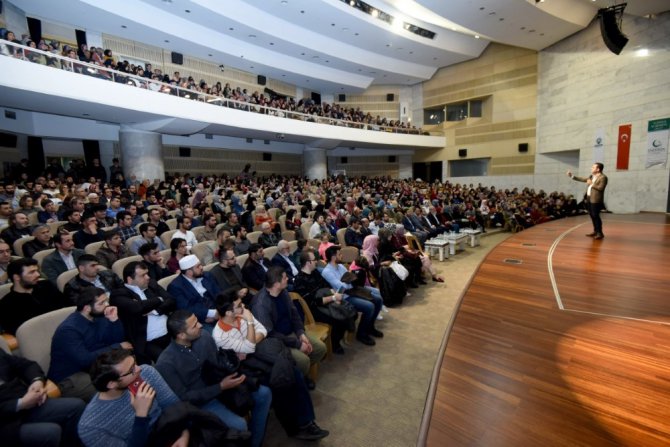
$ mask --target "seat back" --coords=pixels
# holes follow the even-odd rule
[[[165,264],[168,262],[171,256],[171,249],[167,248],[168,249],[162,250],[159,252]]]
[[[342,261],[347,264],[351,264],[353,262],[358,258],[359,254],[359,250],[357,247],[349,246],[344,246],[346,247],[342,247],[341,251],[342,257]]]
[[[162,288],[167,289],[171,282],[179,276],[179,273],[178,273],[166,277],[159,280],[157,282]]]
[[[162,234],[161,234],[160,238],[167,248],[168,246],[169,248],[172,237],[176,232],[178,230],[174,229],[176,230],[171,230],[167,231]]]
[[[279,224],[282,231],[282,233],[286,231],[287,231],[286,225],[285,224],[286,220],[286,216],[287,215],[283,214],[279,216],[278,221]]]
[[[37,260],[39,266],[41,267],[43,261],[45,257],[49,255],[55,251],[55,247],[50,249],[42,250],[34,254],[33,257],[34,260]]]
[[[11,288],[13,284],[11,282],[6,284],[0,285],[0,300],[2,300],[11,290]]]
[[[203,233],[206,228],[203,224],[202,226],[196,227],[191,229],[191,230],[196,238],[196,240],[201,233]]]
[[[16,337],[20,347],[22,356],[39,364],[43,371],[47,372],[50,365],[50,361],[51,341],[55,332],[58,327],[70,314],[76,310],[76,307],[72,306],[46,313],[33,318],[23,323],[17,330]]]
[[[292,240],[294,241],[289,241],[289,243],[290,253],[292,254],[297,250],[298,246],[298,241]]]
[[[247,238],[250,242],[251,243],[258,243],[259,238],[262,233],[261,231],[254,231],[247,234]]]
[[[283,239],[289,242],[292,241],[293,241],[296,239],[295,235],[295,231],[291,230],[285,230],[287,231],[282,231],[282,239]]]
[[[307,219],[301,224],[300,228],[303,240],[304,239],[308,239],[309,237],[309,232],[313,222],[311,219]]]
[[[125,258],[120,259],[114,262],[111,268],[114,273],[120,278],[121,278],[124,283],[126,282],[123,276],[123,270],[125,266],[132,262],[137,261],[137,262],[142,261],[143,258],[139,255],[130,256]]]
[[[84,249],[86,254],[88,254],[95,255],[105,242],[104,239],[103,241],[93,242],[89,244],[86,245]]]
[[[236,261],[237,265],[241,268],[243,267],[245,263],[248,258],[248,254],[245,253],[236,257]]]
[[[264,257],[271,260],[277,253],[278,251],[278,247],[276,246],[272,246],[264,249]]]
[[[311,325],[315,323],[315,320],[312,313],[310,308],[300,294],[296,292],[289,292],[289,295],[293,301],[298,301],[301,307],[305,317],[304,325]]]
[[[192,247],[191,254],[196,255],[202,264],[205,265],[217,260],[214,259],[214,254],[218,247],[217,241],[207,241],[200,243],[196,244]]]
[[[16,240],[13,244],[13,249],[16,254],[21,257],[24,257],[23,249],[23,245],[28,242],[34,240],[34,236],[26,236],[28,237],[23,237]]]
[[[135,241],[140,239],[143,237],[140,235],[136,236],[133,236],[129,238],[125,241],[125,246],[128,251],[131,252],[131,248]]]
[[[338,243],[340,246],[344,247],[348,244],[346,244],[345,235],[347,228],[342,228],[337,230],[336,235]]]
[[[57,289],[63,294],[65,285],[73,278],[78,275],[79,272],[77,268],[68,270],[60,274],[57,278]]]
[[[307,246],[318,252],[318,249],[321,243],[322,242],[318,239],[308,239],[307,242]]]
[[[211,263],[204,265],[203,270],[204,271],[206,272],[211,270],[214,267],[220,263],[216,262],[211,262]]]
[[[167,219],[165,222],[169,229],[172,230],[176,230],[177,228],[177,219],[175,218],[170,218],[172,219]]]
[[[419,241],[415,236],[410,233],[406,233],[405,236],[406,239],[410,248],[419,252],[423,255],[425,255],[425,254],[422,249]]]
[[[54,222],[48,223],[47,224],[50,230],[51,236],[55,235],[59,227],[63,225],[68,223],[68,221],[58,221]]]

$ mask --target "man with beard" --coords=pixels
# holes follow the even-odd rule
[[[41,281],[39,268],[36,260],[25,258],[21,258],[10,263],[7,272],[9,277],[13,283],[11,290],[0,302],[0,326],[6,333],[15,334],[17,328],[26,321],[36,316],[72,305],[49,281]]]
[[[27,237],[31,235],[31,230],[29,220],[26,214],[22,212],[15,212],[11,220],[11,225],[0,233],[0,238],[4,239],[12,248],[15,241],[24,237]]]
[[[217,283],[221,290],[226,290],[232,287],[239,287],[240,291],[239,297],[247,304],[252,297],[249,293],[249,289],[243,277],[242,271],[237,263],[233,249],[229,248],[228,249],[222,248],[219,253],[219,264],[213,267],[210,271],[210,275]]]
[[[180,275],[172,281],[168,287],[168,293],[174,297],[176,301],[178,309],[186,309],[195,314],[198,320],[208,332],[212,332],[214,325],[218,319],[218,315],[215,306],[215,300],[220,291],[216,281],[208,274],[203,274],[203,267],[196,255],[188,255],[179,260]]]
[[[251,243],[247,238],[247,231],[245,227],[241,225],[237,225],[232,229],[232,233],[234,236],[234,252],[236,256],[248,253]]]
[[[148,274],[153,281],[157,281],[163,278],[171,275],[171,273],[167,267],[164,259],[161,255],[157,244],[152,241],[141,246],[138,252],[148,269]]]
[[[9,245],[4,240],[0,239],[0,285],[8,283],[10,279],[7,273],[7,269],[11,260],[11,249]]]
[[[54,248],[49,227],[45,224],[44,224],[34,226],[32,233],[34,239],[28,242],[23,245],[23,255],[28,258],[32,258],[34,254],[40,251]]]
[[[82,230],[83,226],[81,222],[81,212],[77,210],[70,209],[63,213],[62,218],[68,222],[59,227],[69,232],[73,232]]]
[[[55,382],[61,391],[61,395],[65,397],[78,397],[88,402],[96,392],[92,385],[88,370],[98,355],[114,348],[132,349],[132,345],[124,340],[124,329],[118,317],[117,307],[109,306],[109,299],[104,290],[96,287],[89,287],[79,294],[76,303],[77,309],[71,314],[59,325],[54,334],[51,343],[51,360],[48,374],[48,378]]]

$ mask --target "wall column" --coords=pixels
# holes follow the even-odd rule
[[[124,171],[124,176],[128,180],[135,176],[137,180],[141,181],[145,179],[153,180],[156,179],[165,180],[164,165],[162,151],[162,138],[161,134],[133,129],[122,125],[119,135],[119,143],[121,154],[121,161]]]
[[[398,176],[400,179],[411,178],[413,177],[413,173],[412,156],[410,155],[398,155]]]
[[[304,175],[311,179],[322,180],[327,178],[328,174],[327,167],[327,160],[326,149],[305,146],[303,154]]]

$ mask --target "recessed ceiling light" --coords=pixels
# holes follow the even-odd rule
[[[303,14],[306,12],[303,10],[301,10],[300,13]]]
[[[476,38],[474,39],[478,39],[481,37],[478,35],[473,36]]]
[[[169,43],[169,40],[165,39],[164,41],[165,43]]]
[[[251,38],[256,38],[257,36],[253,34],[249,34],[248,37]]]
[[[268,44],[272,46],[275,44],[272,42],[271,42]]]
[[[190,13],[191,11],[187,9],[185,11],[186,13]]]
[[[208,54],[209,58],[210,57],[214,56],[212,54]]]
[[[121,25],[121,28],[125,29],[128,27],[125,25]]]
[[[287,6],[288,2],[289,1],[283,0],[281,2],[281,6]]]
[[[232,31],[235,29],[233,27],[229,27],[229,30]]]

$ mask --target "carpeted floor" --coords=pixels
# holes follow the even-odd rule
[[[318,424],[331,432],[329,436],[320,441],[320,446],[415,447],[431,376],[446,327],[462,292],[481,261],[491,249],[511,234],[498,232],[484,236],[481,245],[461,252],[442,262],[434,260],[433,264],[446,280],[444,284],[433,282],[411,291],[412,296],[405,299],[402,306],[391,309],[376,326],[386,335],[372,348],[355,341],[344,347],[346,353],[342,356],[334,355],[322,363],[316,390],[312,392]],[[307,446],[315,443],[288,438],[271,412],[264,446],[268,447]]]

